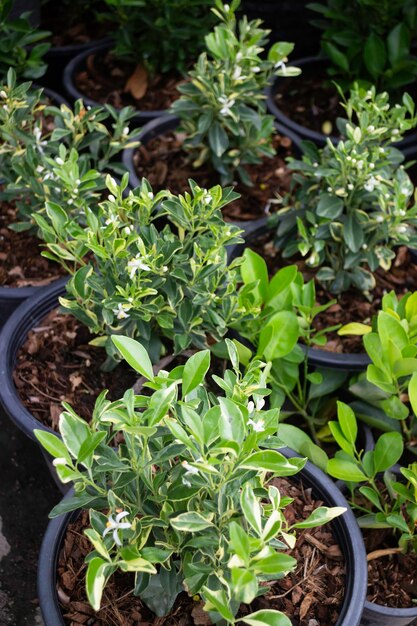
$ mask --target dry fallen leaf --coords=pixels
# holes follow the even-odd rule
[[[134,98],[138,100],[142,98],[146,94],[148,87],[148,74],[144,66],[138,63],[132,75],[128,79],[125,85],[124,90],[125,92],[129,92]]]
[[[299,613],[300,620],[303,620],[306,616],[314,599],[314,597],[312,593],[308,593],[304,598],[300,606],[300,615]]]

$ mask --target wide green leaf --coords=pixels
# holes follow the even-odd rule
[[[151,361],[145,348],[137,341],[129,337],[125,336],[112,335],[111,338],[114,344],[120,353],[130,366],[142,375],[149,380],[153,380],[154,378],[153,370]]]
[[[292,623],[289,618],[285,616],[282,612],[269,609],[260,610],[250,614],[237,621],[242,621],[250,626],[292,626]]]
[[[210,350],[205,350],[198,352],[188,359],[184,367],[182,379],[182,388],[183,396],[188,394],[204,381],[205,376],[210,366]]]
[[[374,452],[375,473],[385,471],[398,462],[402,455],[404,446],[402,435],[396,432],[383,433],[378,439],[375,445]]]
[[[300,333],[298,320],[296,314],[290,311],[280,311],[271,318],[263,328],[260,334],[257,352],[259,356],[269,361],[283,357],[289,354],[294,348],[297,343]]]
[[[198,532],[203,530],[213,525],[211,521],[197,512],[186,512],[188,513],[183,513],[174,518],[171,518],[170,521],[171,526],[176,530],[183,532]]]
[[[296,474],[305,465],[306,459],[299,458],[295,457],[291,459],[287,459],[284,455],[275,450],[262,450],[251,454],[241,462],[240,467],[261,471],[268,471],[276,473],[282,476],[290,476]]]
[[[344,507],[319,507],[311,513],[308,518],[301,522],[295,523],[292,527],[299,528],[313,528],[327,523],[344,513],[347,509]]]

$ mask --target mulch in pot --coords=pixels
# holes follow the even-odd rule
[[[83,529],[89,526],[88,515],[84,511],[78,520],[69,525],[59,557],[57,591],[66,624],[72,626],[87,624],[91,626],[186,626],[209,626],[211,622],[207,613],[202,610],[202,603],[189,597],[186,593],[180,594],[169,616],[158,618],[132,594],[134,575],[117,573],[111,577],[104,591],[101,611],[95,612],[88,603],[85,592],[85,557],[93,548],[83,533]],[[272,584],[267,596],[256,599],[250,607],[241,605],[240,615],[265,608],[280,610],[287,614],[294,626],[310,625],[329,626],[336,623],[343,602],[345,578],[343,556],[329,524],[321,528],[301,530],[297,534],[296,550],[287,552],[297,559],[298,565],[295,572]],[[282,494],[294,498],[294,502],[287,507],[285,515],[290,522],[306,518],[323,503],[312,498],[311,490],[282,478],[272,480]]]
[[[372,300],[368,301],[361,292],[353,288],[337,296],[337,302],[324,312],[319,314],[314,320],[313,325],[318,331],[339,324],[346,324],[352,322],[370,323],[373,316],[379,312],[383,295],[392,290],[400,297],[410,291],[414,291],[417,286],[417,265],[415,265],[407,248],[402,246],[398,250],[390,270],[386,272],[379,268],[374,274],[376,281],[376,287],[371,293]],[[316,268],[309,268],[302,257],[296,256],[289,259],[283,259],[273,242],[273,232],[270,231],[249,243],[249,246],[264,258],[268,266],[269,275],[273,276],[279,269],[287,265],[296,264],[306,280],[315,279]],[[339,336],[335,331],[327,335],[328,340],[325,346],[320,346],[321,349],[338,353],[364,353],[362,337],[354,335]],[[319,305],[325,304],[336,297],[316,281],[316,300]]]
[[[173,72],[165,74],[159,74],[153,77],[148,76],[143,66],[130,63],[116,58],[110,51],[100,53],[92,53],[87,58],[85,70],[76,73],[73,79],[77,89],[89,98],[102,104],[110,104],[117,108],[121,108],[130,105],[143,111],[167,110],[180,95],[176,88],[184,80],[180,74]]]
[[[306,128],[325,135],[339,135],[336,122],[338,117],[346,117],[346,112],[340,104],[341,97],[333,83],[322,66],[313,64],[303,66],[301,76],[280,81],[278,89],[274,95],[274,101],[278,108],[292,121]],[[415,83],[407,86],[402,90],[409,92],[414,100],[417,96],[417,88]],[[396,100],[401,101],[401,97]],[[336,77],[335,82],[338,82]]]
[[[79,15],[74,14],[74,9],[71,5],[64,2],[56,2],[51,0],[42,7],[41,18],[41,28],[52,33],[46,40],[51,42],[52,46],[57,47],[86,44],[107,36],[112,32],[113,27],[111,23],[98,20],[94,10],[83,9]],[[105,2],[100,9],[106,8]],[[79,9],[82,7],[75,7]],[[96,9],[98,13],[98,6]]]
[[[103,372],[100,368],[106,357],[105,350],[88,344],[92,337],[88,329],[71,315],[62,313],[58,309],[54,309],[31,331],[18,353],[14,373],[14,382],[22,402],[35,418],[57,432],[59,416],[62,411],[62,401],[68,402],[81,417],[90,421],[96,397],[105,389],[109,389],[108,399],[113,400],[121,398],[124,392],[136,382],[138,375],[123,361],[112,372]]]
[[[30,234],[26,231],[17,232],[10,229],[9,225],[18,221],[17,210],[13,203],[4,200],[0,204],[0,286],[7,287],[15,287],[42,286],[48,284],[66,273],[59,264],[40,256],[44,247],[41,242],[34,234]]]
[[[139,147],[134,156],[134,165],[138,176],[147,178],[155,190],[168,189],[175,194],[183,193],[189,189],[188,180],[193,178],[202,188],[209,188],[219,183],[219,174],[207,163],[198,169],[193,168],[189,155],[182,147],[184,136],[179,133],[170,132],[153,139],[146,144]],[[223,210],[224,216],[230,220],[251,220],[264,217],[270,204],[270,200],[289,191],[291,179],[291,172],[288,168],[285,160],[288,156],[292,156],[292,142],[290,138],[276,133],[274,137],[274,147],[277,153],[272,159],[264,158],[259,165],[251,165],[245,167],[253,183],[252,187],[245,186],[240,182],[236,182],[235,191],[241,194],[241,198],[227,205]]]

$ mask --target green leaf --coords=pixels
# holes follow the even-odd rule
[[[313,528],[327,523],[344,513],[347,509],[344,507],[318,507],[306,520],[293,524],[292,528]]]
[[[339,479],[349,482],[362,482],[366,480],[367,476],[352,462],[345,460],[334,458],[329,460],[327,468],[327,473],[333,477]]]
[[[379,78],[383,71],[386,63],[386,51],[384,42],[379,36],[374,33],[371,33],[365,42],[364,51],[364,58],[365,64],[369,72],[375,80]]]
[[[77,463],[83,463],[94,451],[107,436],[107,432],[101,431],[103,432],[96,432],[90,435],[88,439],[84,441],[80,448],[77,459]]]
[[[242,489],[240,499],[241,507],[246,520],[255,531],[260,538],[262,535],[262,521],[261,508],[258,500],[251,486],[247,482]]]
[[[388,433],[385,433],[380,436],[375,444],[374,453],[375,473],[385,471],[395,464],[401,458],[403,451],[403,447],[404,447],[402,435],[396,432],[392,432]]]
[[[229,146],[229,140],[226,132],[222,126],[216,122],[209,128],[208,136],[210,147],[213,151],[217,157],[221,157]]]
[[[35,429],[34,434],[37,439],[44,449],[55,458],[64,458],[70,462],[71,458],[65,445],[62,441],[58,436],[43,430]]]
[[[294,569],[297,563],[295,559],[289,555],[278,552],[274,552],[271,554],[261,558],[256,557],[251,560],[251,568],[255,570],[256,573],[275,576],[278,578],[284,573],[288,572]]]
[[[151,576],[147,585],[141,590],[139,589],[137,594],[146,605],[159,617],[164,617],[169,613],[173,606],[178,595],[183,590],[177,573],[173,565],[169,571],[161,566],[159,573]]]
[[[319,467],[324,471],[327,467],[328,457],[325,451],[313,442],[313,441],[301,428],[286,423],[278,424],[277,436],[287,445],[303,456],[306,457]]]
[[[269,609],[263,609],[250,614],[243,618],[237,621],[242,621],[250,626],[292,626],[292,622],[282,612]]]
[[[83,443],[90,438],[90,430],[85,421],[78,417],[67,411],[64,411],[61,415],[59,421],[59,429],[66,447],[74,458],[78,458],[78,455]]]
[[[250,547],[249,538],[244,529],[237,523],[232,521],[229,525],[230,540],[230,544],[232,549],[245,563],[248,562],[249,557],[250,553]]]
[[[356,440],[357,434],[357,423],[355,415],[352,409],[348,405],[343,402],[337,401],[337,409],[338,421],[341,428],[343,434],[347,441],[354,445]]]
[[[224,589],[212,590],[207,587],[203,587],[202,592],[203,598],[206,602],[204,608],[205,611],[215,611],[221,615],[224,619],[231,623],[234,623],[234,616],[229,606],[228,598]]]
[[[104,587],[107,581],[106,571],[108,567],[108,563],[99,557],[93,557],[88,563],[86,575],[86,591],[88,600],[94,610],[98,611],[100,608],[101,600]]]
[[[233,590],[233,594],[239,603],[250,604],[256,597],[258,589],[258,583],[256,575],[248,569],[232,568],[231,573],[231,586]]]
[[[323,193],[325,194],[321,194],[319,201],[317,205],[317,214],[321,217],[334,220],[342,214],[344,205],[342,199],[327,193]]]
[[[137,341],[129,337],[125,336],[112,335],[111,338],[114,344],[127,363],[134,369],[150,381],[154,380],[153,370],[151,361],[145,348]]]
[[[211,521],[200,514],[196,512],[186,512],[188,513],[183,513],[174,518],[171,518],[170,521],[171,526],[176,530],[184,532],[198,532],[207,528],[213,525]]]
[[[276,450],[262,450],[251,454],[241,462],[240,467],[248,469],[260,470],[273,472],[278,474],[281,476],[290,476],[296,474],[305,465],[306,459],[296,458],[288,459]]]
[[[400,22],[392,29],[388,35],[387,40],[388,57],[389,57],[390,64],[394,66],[409,55],[410,37],[406,24],[404,22]]]
[[[184,367],[182,379],[182,389],[183,397],[189,393],[204,381],[205,376],[210,366],[210,350],[206,350],[198,352],[188,359]]]
[[[249,248],[246,248],[243,255],[243,261],[240,267],[241,274],[244,284],[249,284],[258,281],[258,289],[263,302],[265,301],[267,296],[269,280],[268,277],[268,272],[265,260],[255,252]]]
[[[102,538],[97,531],[91,528],[89,528],[84,531],[84,533],[88,538],[92,544],[94,548],[107,562],[111,562],[111,558],[109,553],[104,544]]]
[[[243,416],[238,406],[231,399],[227,398],[219,397],[219,403],[221,411],[219,425],[219,433],[222,438],[228,441],[233,441],[241,444],[245,436],[246,430]]]
[[[411,377],[408,386],[408,393],[411,406],[415,416],[416,414],[417,416],[417,372],[414,372]]]
[[[299,325],[296,314],[290,311],[281,311],[274,315],[263,328],[260,334],[257,352],[259,356],[264,358],[269,361],[283,357],[289,354],[294,348],[297,343],[300,333]]]

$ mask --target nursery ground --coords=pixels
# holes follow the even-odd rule
[[[13,425],[0,411],[0,603],[0,626],[39,626],[43,624],[38,606],[36,587],[37,560],[42,537],[47,524],[47,514],[60,497],[59,492],[51,477],[38,447],[13,426]]]

